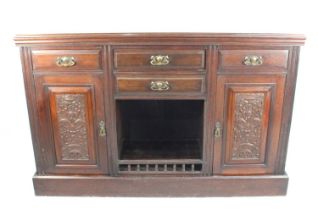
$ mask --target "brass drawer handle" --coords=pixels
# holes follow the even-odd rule
[[[99,124],[99,136],[102,137],[106,136],[105,122],[104,121],[100,121]]]
[[[57,57],[56,61],[56,65],[60,67],[70,67],[75,65],[76,63],[75,58],[71,56],[64,56],[60,57]]]
[[[170,85],[168,81],[151,81],[150,84],[150,89],[153,91],[168,91],[170,89]]]
[[[216,122],[214,132],[214,136],[215,138],[219,138],[222,137],[222,126],[220,122]]]
[[[263,60],[262,56],[252,55],[248,55],[250,56],[245,56],[243,63],[246,65],[251,66],[256,66],[261,65],[263,64]]]
[[[170,61],[170,59],[168,55],[152,55],[150,58],[150,64],[153,65],[157,66],[164,65],[168,65]]]

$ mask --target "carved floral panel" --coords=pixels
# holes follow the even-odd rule
[[[235,98],[234,107],[235,105],[233,128],[233,135],[232,156],[231,160],[256,160],[260,158],[260,146],[262,138],[262,127],[265,93],[236,93]]]
[[[61,148],[61,160],[89,160],[88,143],[88,133],[86,123],[86,109],[87,111],[86,102],[86,98],[84,94],[55,94],[56,103],[56,107],[57,121],[59,131]]]

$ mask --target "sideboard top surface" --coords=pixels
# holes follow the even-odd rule
[[[55,44],[72,44],[70,43],[84,44],[123,43],[125,42],[130,43],[152,43],[150,44],[159,43],[184,43],[191,42],[191,44],[220,44],[227,45],[225,44],[237,45],[242,44],[255,45],[259,45],[259,44],[271,46],[276,45],[293,45],[291,46],[299,45],[303,45],[306,39],[304,35],[300,34],[293,34],[245,33],[78,33],[76,34],[24,34],[16,35],[14,39],[16,44],[22,46],[27,45],[48,44],[46,45]]]

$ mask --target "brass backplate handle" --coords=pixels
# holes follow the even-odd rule
[[[214,136],[215,138],[219,138],[222,137],[222,126],[220,122],[216,122],[214,132]]]
[[[166,91],[170,90],[170,85],[168,81],[151,81],[150,84],[150,89],[153,91]]]
[[[251,66],[255,66],[262,65],[263,63],[263,58],[262,56],[254,55],[247,55],[249,56],[245,56],[243,63],[246,65]]]
[[[106,136],[105,122],[104,121],[100,121],[99,124],[99,136],[102,137]]]
[[[62,57],[57,57],[56,60],[56,65],[60,67],[70,67],[75,65],[76,63],[75,58],[71,56],[60,56]]]
[[[152,55],[150,58],[150,64],[153,65],[157,66],[164,65],[168,65],[170,61],[170,59],[168,55]]]

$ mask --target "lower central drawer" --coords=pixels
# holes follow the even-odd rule
[[[118,76],[116,78],[117,87],[116,89],[117,93],[129,93],[133,92],[150,93],[189,93],[187,92],[196,93],[205,93],[205,77],[201,75],[190,75],[192,76],[187,75],[188,76],[144,76],[140,77]]]

